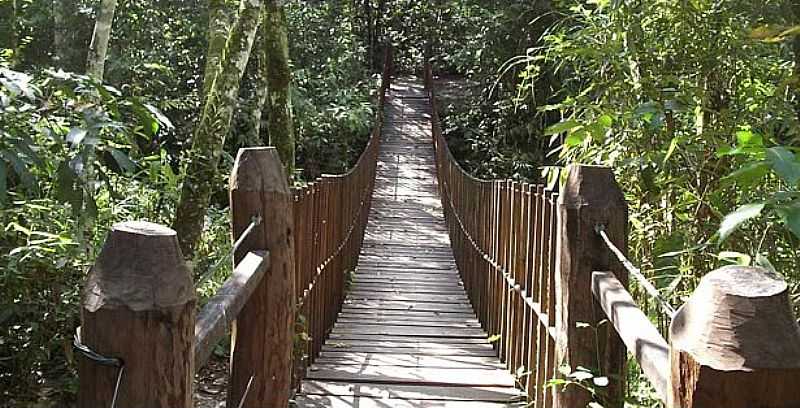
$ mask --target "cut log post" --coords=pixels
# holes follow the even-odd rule
[[[82,310],[81,343],[102,356],[120,359],[125,364],[116,401],[116,408],[187,408],[192,406],[193,350],[196,300],[190,272],[183,260],[175,232],[167,227],[145,222],[125,222],[113,226],[84,287]],[[100,365],[86,357],[80,357],[78,363],[80,387],[78,394],[78,406],[84,408],[109,407],[114,397],[118,372],[116,368]]]
[[[270,257],[270,267],[242,310],[233,328],[230,384],[227,403],[228,407],[260,408],[267,407],[286,407],[289,401],[291,384],[291,365],[295,312],[295,302],[293,199],[281,161],[275,148],[247,148],[239,151],[230,180],[230,195],[233,239],[237,239],[255,218],[261,217],[262,221],[241,245],[233,258],[236,263],[249,251],[268,250]],[[246,396],[244,404],[240,406],[240,401]]]
[[[618,248],[625,252],[627,237],[627,208],[623,195],[610,168],[579,165],[570,167],[567,183],[559,199],[559,223],[560,251],[557,255],[556,294],[556,328],[557,332],[556,361],[558,367],[568,367],[573,372],[579,367],[594,369],[610,379],[609,386],[599,390],[603,393],[606,407],[623,407],[626,348],[611,324],[599,324],[604,319],[601,307],[595,303],[591,290],[592,271],[603,270],[613,271],[623,285],[627,285],[627,274],[620,266],[595,230],[598,225],[603,225],[608,235]],[[591,400],[591,394],[579,386],[568,386],[554,390],[556,407],[561,408],[585,407]]]
[[[672,408],[785,408],[800,406],[800,328],[794,318],[788,295],[788,286],[782,278],[761,268],[736,266],[728,266],[716,270],[703,277],[697,289],[686,303],[678,310],[670,327],[671,348],[670,352],[671,374],[668,406]]]

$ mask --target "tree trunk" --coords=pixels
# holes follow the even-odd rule
[[[263,2],[259,0],[242,0],[243,7],[237,18],[227,42],[219,73],[212,82],[208,94],[205,99],[203,113],[194,134],[191,149],[188,155],[181,195],[173,228],[178,232],[181,248],[185,256],[189,258],[193,255],[196,244],[199,240],[204,226],[204,220],[213,190],[224,186],[218,178],[217,169],[236,105],[241,80],[249,59],[254,40],[264,8]]]
[[[239,110],[242,112],[238,115],[236,128],[241,134],[241,142],[248,147],[268,146],[268,138],[261,138],[261,129],[263,114],[263,109],[266,101],[268,85],[267,81],[266,66],[268,62],[268,56],[263,45],[263,40],[260,36],[256,39],[254,57],[247,69],[243,85],[245,89],[241,96],[242,103]]]
[[[265,66],[267,81],[268,95],[266,103],[266,108],[268,115],[268,131],[271,145],[276,147],[286,170],[286,174],[291,178],[294,170],[295,152],[295,145],[290,92],[291,73],[289,67],[289,60],[286,15],[278,0],[269,0],[266,7],[264,21],[261,30],[267,61]]]
[[[53,43],[55,48],[53,54],[55,57],[54,65],[66,71],[75,72],[81,72],[80,61],[81,59],[78,45],[76,39],[76,28],[78,25],[78,14],[77,16],[78,5],[76,0],[54,0],[52,5],[54,24],[54,34]]]
[[[105,70],[105,64],[113,23],[114,16],[118,1],[116,0],[102,0],[97,11],[97,17],[87,59],[87,74],[99,82],[103,82]]]
[[[208,33],[207,37],[208,43],[205,66],[203,88],[203,96],[207,97],[212,84],[220,69],[225,48],[232,29],[231,24],[237,20],[239,9],[230,7],[228,0],[209,0],[208,10]]]

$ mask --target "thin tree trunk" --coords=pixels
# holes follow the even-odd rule
[[[295,145],[291,103],[290,98],[291,73],[289,67],[289,59],[286,16],[280,2],[275,0],[267,0],[264,22],[261,29],[264,46],[267,58],[266,71],[268,93],[266,105],[268,116],[268,131],[271,145],[277,148],[280,157],[289,176],[293,175],[295,160]]]
[[[254,40],[264,8],[263,2],[259,0],[242,0],[243,6],[227,41],[220,71],[213,81],[205,100],[203,113],[194,134],[192,146],[188,154],[181,194],[176,216],[173,226],[178,235],[183,254],[187,257],[191,257],[203,231],[204,221],[213,191],[220,187],[217,167],[222,154],[225,140],[230,130],[231,121],[236,105],[241,80],[248,62]]]
[[[18,22],[18,0],[12,0],[10,6],[11,10],[8,19],[8,48],[12,50],[13,52],[11,59],[11,63],[12,67],[16,66],[21,60],[19,43]]]
[[[261,138],[261,129],[264,106],[267,98],[268,90],[268,86],[266,66],[267,66],[269,57],[266,52],[266,48],[263,44],[263,38],[259,37],[256,42],[255,47],[255,56],[252,66],[248,70],[248,76],[245,82],[249,87],[248,91],[244,97],[246,103],[241,108],[242,114],[239,120],[242,130],[242,138],[245,143],[250,146],[259,146],[268,144],[268,138]]]
[[[97,13],[97,17],[87,59],[87,74],[99,82],[103,82],[105,71],[105,64],[113,23],[115,12],[118,2],[117,0],[102,0]]]
[[[53,0],[52,6],[54,22],[54,46],[55,66],[70,72],[78,72],[82,71],[79,66],[82,58],[78,56],[84,52],[78,52],[75,27],[79,24],[77,15],[78,7],[76,0]]]
[[[228,39],[232,28],[231,25],[238,17],[239,7],[233,8],[228,4],[230,0],[209,0],[208,7],[208,36],[207,34],[208,45],[205,64],[203,87],[203,97],[207,96],[213,82],[220,69],[223,56]]]

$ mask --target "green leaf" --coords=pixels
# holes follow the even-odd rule
[[[735,133],[737,140],[737,144],[741,145],[754,146],[763,146],[763,137],[749,130],[742,130]]]
[[[722,251],[716,256],[722,260],[731,260],[735,264],[743,266],[747,266],[750,265],[752,259],[749,255],[738,252],[732,251]]]
[[[663,160],[662,165],[665,165],[668,161],[674,152],[677,147],[680,140],[680,138],[678,137],[673,137],[671,141],[670,145],[665,156]]]
[[[791,186],[796,186],[798,181],[800,180],[800,163],[797,163],[796,159],[793,153],[784,147],[778,146],[766,150],[767,159],[770,163],[772,168],[785,182]]]
[[[785,206],[778,207],[776,210],[780,217],[785,227],[791,231],[796,237],[800,238],[800,200],[795,200],[795,201]]]
[[[606,114],[599,117],[597,123],[601,126],[606,129],[610,128],[613,125],[614,119],[609,115]]]
[[[574,147],[578,146],[582,144],[586,138],[588,134],[585,130],[580,130],[569,134],[569,135],[565,140],[565,145],[569,147]]]
[[[130,159],[128,155],[123,152],[119,150],[114,148],[110,148],[109,151],[122,170],[125,172],[132,172],[136,169],[136,164]]]
[[[545,129],[544,135],[550,135],[559,134],[566,131],[570,131],[582,125],[574,120],[567,120],[551,126]]]
[[[764,203],[757,203],[755,204],[749,204],[741,206],[734,211],[725,216],[718,231],[719,235],[719,242],[723,241],[744,222],[760,215],[765,205]]]
[[[490,343],[494,343],[500,340],[501,339],[501,335],[498,334],[496,335],[491,336],[486,340]]]
[[[7,150],[0,150],[0,156],[11,165],[15,173],[19,178],[21,182],[26,188],[31,189],[35,188],[35,179],[32,173],[28,169],[26,164],[20,159],[19,155],[14,152]]]
[[[769,271],[773,273],[777,274],[777,272],[775,268],[772,264],[767,257],[760,254],[756,255],[755,263],[756,265],[768,270]]]
[[[769,163],[762,161],[750,163],[722,178],[725,181],[731,181],[739,183],[744,187],[750,186],[761,180],[768,173],[769,167]]]

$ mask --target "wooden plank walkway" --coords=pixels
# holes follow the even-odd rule
[[[442,211],[435,171],[428,100],[421,84],[416,80],[404,79],[393,85],[387,100],[385,121],[375,189],[364,243],[352,286],[336,324],[314,365],[309,370],[296,403],[300,407],[370,408],[375,407],[493,407],[524,406],[517,403],[519,392],[514,387],[514,380],[497,357],[473,311],[456,268]]]

